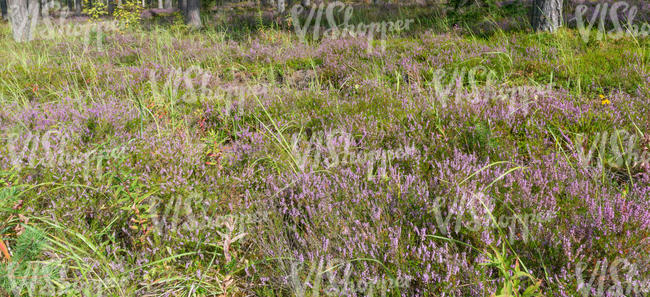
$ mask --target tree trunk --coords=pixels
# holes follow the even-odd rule
[[[7,0],[0,0],[0,7],[2,15],[2,19],[8,20],[7,11]]]
[[[164,8],[163,1],[164,0],[158,0],[158,7],[159,9],[163,9]]]
[[[186,15],[187,1],[188,0],[178,0],[179,9],[183,15]]]
[[[74,0],[75,2],[75,15],[81,15],[82,8],[81,3],[82,0]]]
[[[186,24],[196,29],[203,27],[201,22],[200,15],[200,0],[186,0],[187,4],[186,11],[187,9],[186,16]]]
[[[562,12],[563,0],[534,0],[531,13],[531,22],[532,26],[535,31],[542,31],[555,32],[558,28],[562,26]]]
[[[277,9],[278,13],[284,13],[286,6],[286,0],[277,0]]]
[[[107,0],[108,2],[107,11],[108,9],[108,15],[113,15],[115,8],[115,0]]]
[[[38,0],[7,0],[8,10],[8,15],[11,26],[14,39],[18,42],[31,41],[39,14],[39,4]]]
[[[173,5],[172,2],[172,0],[165,0],[164,4],[164,8],[167,9],[171,9]]]

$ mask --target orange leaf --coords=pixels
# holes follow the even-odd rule
[[[2,239],[0,239],[0,249],[5,257],[6,257],[8,261],[11,260],[11,256],[10,255],[7,247]]]

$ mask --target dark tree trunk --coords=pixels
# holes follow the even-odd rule
[[[186,0],[187,4],[186,11],[186,24],[196,29],[200,28],[203,26],[202,25],[200,17],[200,0]]]
[[[553,32],[562,26],[562,12],[563,0],[534,0],[531,13],[531,22],[532,26],[535,31],[542,31]]]
[[[7,19],[7,0],[0,0],[0,6],[2,17],[2,19]]]
[[[178,0],[179,10],[180,8],[181,14],[182,12],[184,16],[186,13],[187,4],[187,0]]]
[[[108,15],[113,15],[115,8],[115,0],[107,0],[108,2],[107,11],[108,9]]]
[[[172,0],[165,0],[164,4],[164,8],[167,9],[171,9],[173,5],[172,2]]]
[[[265,6],[275,6],[275,0],[262,0],[262,5]]]

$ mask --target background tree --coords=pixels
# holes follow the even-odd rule
[[[187,3],[185,2],[188,0],[178,0],[178,6],[180,7],[178,7],[181,12],[181,13],[185,14],[186,10]]]
[[[283,13],[285,10],[286,4],[286,0],[276,0],[277,2],[277,10],[279,13]]]
[[[533,2],[531,14],[531,22],[532,26],[535,31],[544,31],[553,32],[562,26],[562,12],[563,0],[534,0]]]
[[[164,8],[167,9],[171,9],[173,5],[172,2],[172,0],[165,0],[164,4]]]
[[[0,0],[0,7],[2,15],[2,19],[7,19],[7,4],[6,0]]]
[[[7,0],[8,12],[8,16],[11,26],[14,39],[19,42],[30,41],[32,38],[33,33],[39,14],[39,4],[38,0]]]
[[[196,29],[201,28],[202,26],[200,15],[200,0],[186,0],[187,4],[186,11],[186,24]]]

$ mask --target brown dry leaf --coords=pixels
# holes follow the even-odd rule
[[[28,218],[21,214],[18,215],[20,222],[21,222],[25,224],[27,224],[29,222],[29,218]]]
[[[22,208],[23,204],[23,200],[18,200],[16,203],[12,208],[13,210],[17,210]]]
[[[20,236],[25,230],[25,229],[22,225],[18,224],[14,229],[14,230],[16,234],[16,236]]]
[[[233,280],[231,276],[229,274],[222,282],[222,289],[223,291],[227,291],[229,287],[233,284]]]

